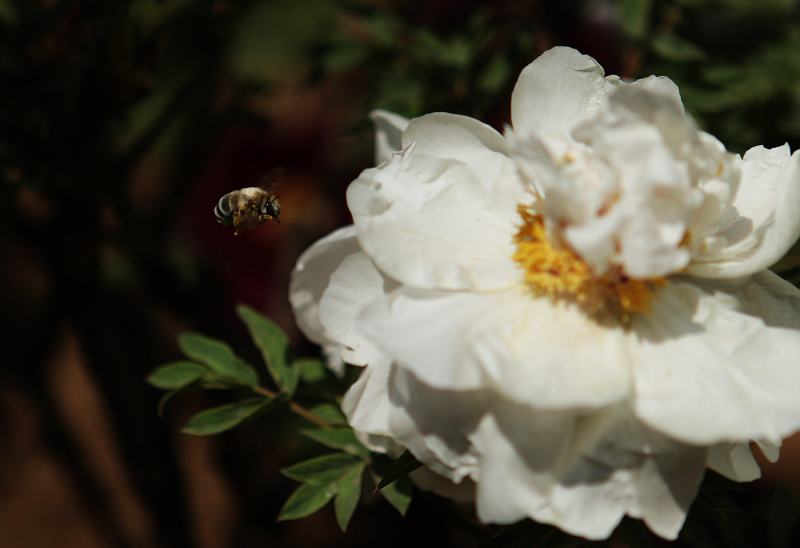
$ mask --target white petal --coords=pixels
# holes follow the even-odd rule
[[[459,483],[454,483],[449,479],[441,475],[437,474],[425,467],[421,467],[409,474],[416,486],[425,491],[429,491],[458,502],[466,503],[474,501],[476,484],[469,478],[466,478]]]
[[[476,496],[476,508],[479,519],[483,522],[506,524],[515,522],[529,516],[540,521],[552,523],[555,519],[549,500],[549,494],[556,481],[557,474],[566,467],[573,456],[573,449],[576,426],[574,414],[570,412],[536,411],[528,407],[499,401],[493,407],[493,413],[484,417],[473,437],[473,441],[481,457]]]
[[[706,457],[706,452],[704,448],[675,444],[672,450],[659,453],[645,460],[635,479],[638,500],[642,510],[642,519],[652,531],[664,538],[671,540],[676,539],[684,523],[690,506],[696,496],[703,476]]]
[[[392,406],[388,396],[388,381],[390,366],[388,362],[373,362],[364,368],[359,378],[346,392],[342,401],[341,407],[350,424],[356,432],[359,437],[370,449],[381,452],[388,452],[392,449],[394,444],[390,437],[389,418]]]
[[[468,350],[472,340],[471,325],[492,306],[492,296],[483,294],[422,291],[402,287],[385,298],[378,299],[369,305],[363,312],[360,325],[366,336],[398,364],[412,372],[421,380],[432,387],[455,390],[480,389],[483,385],[478,363],[469,354]]]
[[[384,293],[385,280],[364,253],[359,251],[344,258],[338,268],[331,274],[329,282],[319,302],[319,320],[324,329],[328,339],[344,346],[341,357],[345,362],[358,365],[389,361],[360,333],[356,324],[358,316],[366,305]]]
[[[714,445],[709,449],[708,460],[708,467],[728,478],[734,481],[741,482],[753,481],[761,476],[761,472],[748,443],[723,443]]]
[[[337,230],[313,244],[300,256],[292,273],[289,291],[289,297],[298,326],[306,337],[318,344],[330,342],[319,319],[319,302],[332,274],[346,257],[359,250],[355,227],[351,225]]]
[[[624,331],[601,325],[573,306],[555,305],[548,299],[534,298],[522,289],[488,294],[418,291],[403,289],[394,292],[387,298],[379,299],[366,308],[362,317],[362,330],[384,352],[427,384],[441,389],[464,390],[491,387],[498,393],[519,402],[543,408],[599,407],[628,397],[632,385],[630,365],[625,353]]]
[[[776,442],[772,442],[757,440],[756,444],[761,451],[765,457],[769,462],[773,463],[777,462],[780,456],[780,449],[782,444],[780,441]]]
[[[599,324],[573,305],[552,302],[549,298],[536,298],[521,289],[492,295],[470,312],[472,325],[462,328],[487,380],[495,391],[518,402],[541,408],[556,409],[599,407],[627,398],[632,388],[631,366],[626,354],[625,334],[622,329]]]
[[[526,135],[545,130],[555,130],[567,133],[577,124],[595,112],[603,103],[606,97],[616,86],[618,81],[616,77],[604,78],[604,70],[594,59],[571,48],[563,47],[555,47],[545,52],[525,68],[520,75],[513,92],[511,107],[514,130]]]
[[[474,428],[482,412],[481,396],[468,392],[439,391],[423,384],[408,373],[386,363],[373,363],[366,367],[360,377],[347,392],[342,402],[342,408],[360,440],[373,450],[397,456],[404,448],[408,448],[416,458],[438,474],[435,479],[429,474],[423,474],[419,480],[423,487],[459,499],[470,498],[472,489],[467,478],[474,475],[477,467],[475,454],[467,436]],[[452,482],[463,484],[456,486]]]
[[[402,147],[401,135],[409,123],[408,119],[399,115],[383,110],[375,110],[369,115],[375,126],[375,163],[377,165],[389,159],[393,153],[400,151]]]
[[[767,149],[761,146],[752,148],[745,154],[742,164],[742,179],[733,203],[734,211],[738,214],[723,223],[716,237],[724,243],[719,250],[715,247],[704,254],[701,248],[687,270],[688,274],[714,278],[727,278],[748,275],[766,269],[780,259],[800,237],[800,150],[789,156],[789,146]]]
[[[681,111],[684,110],[678,86],[669,78],[664,76],[657,76],[651,75],[631,83],[628,85],[638,88],[668,96],[677,104]]]
[[[412,120],[402,135],[402,148],[414,145],[417,154],[439,158],[457,160],[469,166],[476,175],[479,181],[489,189],[494,190],[497,184],[507,183],[516,184],[516,178],[506,176],[513,169],[507,157],[507,144],[503,136],[491,127],[477,120],[464,116],[446,113],[433,113]]]
[[[765,271],[733,294],[722,292],[708,292],[677,280],[659,291],[649,316],[636,316],[633,326],[638,339],[630,345],[630,355],[635,364],[636,410],[639,417],[651,426],[687,443],[710,444],[726,441],[747,441],[753,439],[779,440],[800,428],[800,361],[800,316],[797,312],[798,291]]]
[[[520,272],[512,258],[514,251],[513,235],[518,216],[515,208],[521,197],[516,193],[504,192],[510,185],[497,185],[493,192],[466,163],[416,154],[414,145],[379,168],[366,170],[347,189],[347,202],[356,224],[361,245],[380,270],[395,279],[408,285],[425,288],[494,290],[515,285],[520,278]],[[504,176],[516,178],[510,163]]]
[[[606,539],[625,514],[642,518],[654,532],[666,538],[675,538],[683,524],[688,508],[696,493],[704,470],[706,450],[680,444],[645,428],[623,411],[610,410],[599,415],[582,417],[570,412],[543,412],[520,406],[499,403],[481,424],[474,441],[482,456],[477,495],[478,516],[483,522],[510,523],[525,517],[556,525],[568,532],[592,539]]]
[[[477,476],[477,457],[469,436],[476,428],[485,408],[486,394],[479,391],[463,391],[441,390],[428,386],[403,369],[393,365],[389,380],[389,397],[392,407],[389,416],[389,422],[392,438],[407,448],[422,462],[434,471],[456,483],[468,478]]]

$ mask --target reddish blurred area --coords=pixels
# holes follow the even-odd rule
[[[301,521],[274,523],[282,504],[294,486],[278,470],[314,450],[296,437],[288,415],[255,420],[232,432],[206,439],[180,435],[180,426],[196,411],[225,399],[216,393],[184,394],[169,403],[163,419],[156,415],[160,393],[143,381],[155,366],[177,358],[176,335],[191,328],[229,342],[241,353],[256,356],[233,310],[238,302],[248,304],[270,316],[288,332],[299,354],[318,353],[297,331],[286,295],[291,270],[300,253],[316,239],[350,221],[343,194],[347,184],[372,163],[372,137],[367,118],[372,102],[375,75],[360,65],[319,78],[310,69],[320,51],[285,51],[272,43],[256,91],[233,90],[231,33],[243,31],[263,6],[268,16],[261,39],[281,29],[272,8],[298,12],[301,23],[318,19],[322,3],[262,2],[173,2],[87,2],[82,6],[57,1],[14,3],[26,27],[3,43],[0,67],[17,93],[2,108],[19,110],[26,126],[19,134],[17,158],[2,149],[3,233],[0,239],[0,296],[7,323],[1,346],[6,351],[0,375],[0,547],[90,547],[405,546],[420,541],[439,546],[468,546],[472,540],[434,510],[436,503],[423,496],[415,499],[405,521],[370,492],[345,535],[339,531],[330,508]],[[398,1],[355,1],[356,10],[383,10],[444,35],[463,27],[475,13],[526,38],[522,50],[527,60],[554,43],[572,44],[597,58],[611,73],[636,74],[638,59],[632,57],[606,2],[495,2],[439,0],[420,10]],[[236,188],[255,185],[277,172],[282,224],[270,223],[237,236],[215,222],[212,210],[219,197]],[[508,120],[508,96],[516,73],[526,61],[513,59],[512,74],[488,101],[470,103],[469,92],[455,82],[436,84],[441,97],[457,97],[458,112],[479,116],[500,129]],[[145,117],[150,93],[169,108],[151,118],[161,132],[134,155],[122,145],[129,133],[119,130],[135,112]],[[764,464],[763,488],[782,483],[800,493],[800,476],[792,463],[800,456],[800,439],[787,440],[780,464]],[[186,69],[203,75],[204,88],[194,86],[173,95],[163,76]],[[142,42],[131,49],[132,31],[121,23],[134,8],[140,10]],[[157,9],[160,4],[188,14],[176,22]],[[387,66],[413,71],[406,60],[386,59]],[[23,87],[37,81],[34,94]],[[134,144],[147,128],[129,138]],[[429,98],[430,108],[445,108]]]

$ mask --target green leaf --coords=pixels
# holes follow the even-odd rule
[[[686,62],[699,61],[706,58],[706,53],[696,45],[684,38],[675,34],[661,34],[653,39],[651,44],[654,51],[664,58],[668,60],[679,62]]]
[[[617,0],[617,7],[621,23],[623,28],[627,34],[636,39],[643,39],[647,33],[652,5],[652,0]]]
[[[499,92],[508,82],[510,78],[512,70],[512,66],[503,54],[496,56],[489,64],[483,72],[478,80],[477,84],[482,93],[489,94],[493,94]]]
[[[360,465],[362,462],[351,455],[344,453],[334,453],[310,459],[293,465],[280,471],[289,478],[297,481],[325,485],[335,482],[348,472],[352,467]]]
[[[403,517],[406,513],[411,501],[413,489],[411,481],[406,478],[399,478],[399,479],[381,489],[380,493]]]
[[[221,341],[195,333],[184,333],[178,339],[178,343],[181,350],[187,357],[204,364],[214,373],[218,375],[248,386],[256,386],[259,378],[253,369],[234,354],[230,347]]]
[[[213,435],[231,429],[254,415],[259,411],[265,408],[277,399],[253,398],[205,410],[192,417],[183,428],[184,433],[195,435]]]
[[[369,450],[358,440],[350,427],[337,427],[333,428],[320,428],[301,430],[302,434],[332,449],[339,449],[356,456],[364,458],[369,457]]]
[[[280,388],[290,396],[294,394],[299,378],[299,369],[291,366],[289,362],[289,343],[288,338],[281,328],[276,324],[251,308],[241,304],[237,309],[238,315],[245,324],[254,342],[260,351],[270,374]]]
[[[398,479],[406,476],[411,472],[423,465],[407,450],[400,455],[397,460],[393,462],[378,484],[376,490],[380,490]]]
[[[168,390],[182,388],[202,378],[209,371],[205,366],[188,361],[178,361],[163,365],[154,370],[147,378],[147,382],[158,388]]]
[[[17,8],[12,0],[0,0],[0,21],[7,26],[11,26],[16,24],[18,17]]]
[[[324,380],[328,375],[328,369],[322,361],[321,359],[307,357],[294,360],[294,367],[299,370],[300,377],[304,383],[311,384]]]
[[[315,512],[327,504],[336,493],[336,484],[330,484],[318,485],[320,484],[305,483],[296,489],[283,506],[278,517],[278,521],[291,520],[305,517]]]
[[[332,404],[324,403],[312,407],[310,411],[314,414],[332,425],[347,425],[347,420],[340,408]]]
[[[361,493],[361,486],[364,467],[363,463],[351,468],[337,483],[337,493],[334,503],[335,514],[338,523],[342,531],[346,531],[349,522],[357,506]]]

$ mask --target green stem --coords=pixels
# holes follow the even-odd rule
[[[305,407],[292,400],[290,400],[288,404],[290,410],[314,424],[323,428],[328,429],[333,427],[333,425],[324,419],[315,414]],[[275,398],[281,395],[283,392],[276,392],[260,386],[256,386],[251,389],[260,395],[270,398]]]

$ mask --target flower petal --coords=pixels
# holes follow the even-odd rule
[[[399,446],[390,438],[389,417],[392,410],[392,406],[388,396],[388,382],[390,367],[389,362],[371,362],[362,372],[359,378],[348,390],[342,399],[341,408],[360,440],[372,450],[382,452],[399,451]]]
[[[708,250],[696,250],[687,271],[690,275],[714,278],[729,278],[749,275],[767,268],[779,260],[800,237],[800,150],[790,156],[788,145],[771,149],[760,146],[748,150],[742,161],[742,179],[733,203],[734,215],[722,223],[719,232],[713,236],[722,243]]]
[[[433,113],[412,120],[402,135],[402,148],[414,145],[416,153],[437,158],[456,160],[468,165],[481,183],[491,190],[495,189],[495,184],[510,183],[518,186],[516,178],[508,176],[508,172],[513,172],[513,167],[507,156],[507,144],[503,136],[491,127],[477,120],[464,116],[446,113]],[[522,194],[524,189],[520,186],[516,191]]]
[[[383,352],[431,387],[452,390],[466,390],[482,388],[483,384],[479,363],[466,351],[472,340],[470,325],[492,307],[492,296],[482,294],[424,291],[401,287],[385,297],[374,301],[362,313],[360,326],[366,336]]]
[[[632,324],[638,340],[631,339],[630,354],[635,366],[636,413],[647,424],[687,443],[703,444],[758,439],[777,441],[800,428],[800,365],[797,360],[800,350],[800,292],[768,272],[762,272],[734,293],[723,291],[707,291],[677,280],[659,291],[649,316],[637,316]]]
[[[542,408],[561,409],[576,407],[599,407],[628,397],[632,386],[630,366],[625,353],[625,331],[598,324],[573,306],[553,305],[549,299],[533,298],[521,288],[488,294],[422,291],[400,288],[385,298],[378,299],[366,308],[362,317],[362,329],[381,351],[392,356],[398,365],[412,372],[423,382],[441,389],[466,390],[490,387],[498,393],[519,402]]]
[[[644,427],[623,408],[613,408],[603,413],[582,417],[572,412],[543,412],[522,406],[498,403],[482,423],[474,438],[481,457],[480,479],[477,490],[477,511],[481,521],[510,523],[525,517],[556,525],[565,531],[592,539],[606,539],[625,514],[642,518],[655,533],[674,540],[682,526],[689,506],[696,493],[703,474],[706,453],[704,449],[680,444]]]
[[[484,417],[472,438],[480,456],[479,480],[477,484],[476,507],[479,519],[483,522],[504,524],[513,523],[529,516],[540,521],[553,523],[555,518],[548,499],[549,492],[555,483],[557,471],[564,469],[573,457],[572,448],[576,434],[575,415],[571,412],[535,411],[528,407],[500,400],[493,407],[493,412]]]
[[[385,280],[363,252],[356,252],[344,258],[336,270],[331,274],[328,285],[319,302],[319,320],[325,331],[327,338],[343,346],[342,359],[347,363],[358,365],[366,365],[375,362],[388,362],[389,360],[381,353],[362,335],[357,326],[357,319],[363,308],[370,302],[384,293]]]
[[[498,183],[490,190],[491,182],[481,179],[466,163],[418,154],[414,145],[379,168],[366,170],[347,189],[347,201],[356,225],[361,246],[379,268],[389,276],[407,285],[424,288],[494,290],[515,285],[522,276],[512,258],[514,250],[513,237],[517,217],[516,209],[522,190],[507,191],[514,187],[513,183]],[[502,175],[516,181],[516,175],[509,163]]]
[[[369,115],[375,126],[375,163],[378,165],[392,157],[392,154],[401,150],[402,146],[402,133],[406,128],[409,122],[408,118],[383,110],[375,110]]]
[[[527,135],[546,130],[554,130],[567,133],[581,121],[593,114],[603,103],[607,95],[618,85],[619,79],[614,76],[605,78],[603,69],[594,59],[569,47],[555,47],[545,52],[525,68],[520,75],[512,94],[511,112],[514,129],[523,135]]]
[[[494,294],[479,308],[472,311],[467,325],[460,329],[469,338],[470,353],[478,360],[489,385],[497,392],[515,401],[540,408],[557,409],[601,407],[628,397],[632,388],[632,377],[630,363],[626,355],[625,332],[620,328],[601,324],[588,317],[584,312],[571,304],[555,303],[546,298],[535,298],[521,288],[516,290]]]
[[[668,77],[651,75],[633,82],[627,85],[668,96],[676,103],[682,113],[684,109],[678,86]]]
[[[306,337],[317,344],[331,342],[319,320],[319,302],[332,274],[347,256],[360,250],[355,227],[351,225],[337,230],[316,242],[300,256],[292,273],[289,291],[289,297],[298,326]]]
[[[708,457],[708,467],[733,481],[742,482],[752,481],[761,477],[761,471],[753,455],[748,443],[722,443],[710,446]]]
[[[477,457],[469,436],[475,430],[484,411],[487,394],[480,391],[465,391],[439,390],[419,381],[415,375],[394,365],[390,373],[388,395],[392,405],[389,421],[392,438],[407,448],[421,461],[434,471],[459,484],[466,478],[475,478],[477,474]]]

